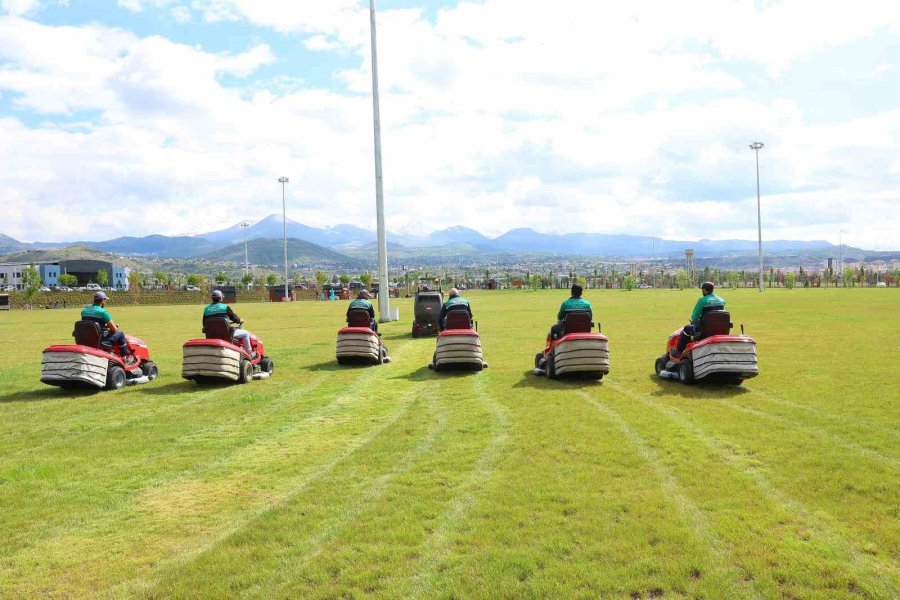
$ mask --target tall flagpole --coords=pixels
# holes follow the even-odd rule
[[[374,138],[376,193],[377,234],[379,282],[378,302],[380,322],[386,322],[391,320],[389,295],[390,295],[387,258],[387,252],[384,217],[382,159],[381,144],[379,95],[378,86],[376,36],[375,0],[370,0],[371,49],[372,59],[373,114],[374,126]]]

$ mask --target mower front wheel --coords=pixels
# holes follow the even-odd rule
[[[152,361],[148,361],[142,365],[142,371],[145,376],[147,376],[148,380],[155,380],[158,376],[158,368],[156,364]]]
[[[252,380],[253,371],[253,367],[250,362],[245,359],[241,359],[239,367],[239,375],[238,382],[242,384],[247,383]]]
[[[105,389],[110,390],[116,390],[122,388],[126,382],[126,375],[124,369],[116,364],[108,368],[107,379]]]
[[[269,357],[265,357],[261,359],[259,365],[261,371],[268,373],[271,375],[274,371],[274,361]]]
[[[663,356],[656,359],[655,366],[655,371],[658,376],[666,369],[667,361],[667,357]]]
[[[683,358],[678,367],[678,375],[679,381],[687,385],[694,383],[694,374],[691,358]]]

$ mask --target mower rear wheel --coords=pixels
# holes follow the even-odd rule
[[[548,378],[553,379],[557,378],[555,367],[554,355],[552,353],[547,356],[545,366],[546,373]]]
[[[657,375],[658,375],[666,369],[667,362],[668,362],[665,356],[663,356],[656,359],[655,366],[655,371]]]
[[[678,369],[678,377],[681,382],[688,385],[692,384],[694,381],[694,374],[691,358],[683,358],[679,364]]]
[[[108,390],[114,390],[122,388],[126,382],[126,375],[124,369],[117,365],[115,365],[108,368],[107,379],[105,388]]]
[[[241,359],[239,367],[239,375],[238,382],[242,384],[247,383],[252,380],[253,368],[250,362],[245,359]]]

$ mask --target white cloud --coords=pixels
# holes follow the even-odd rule
[[[40,0],[0,0],[0,7],[9,14],[15,16],[23,16],[35,12],[40,8],[41,2]]]
[[[831,10],[795,2],[768,4],[708,1],[689,7],[665,2],[605,3],[571,0],[550,11],[512,0],[485,0],[440,10],[431,21],[418,9],[379,12],[379,49],[388,223],[392,228],[436,228],[460,223],[494,235],[516,226],[563,231],[581,230],[657,234],[683,238],[754,236],[756,172],[748,142],[759,137],[768,145],[760,154],[766,237],[836,237],[840,221],[871,233],[872,244],[897,248],[900,222],[899,111],[885,111],[812,123],[803,98],[769,96],[769,85],[819,52],[871,36],[896,36],[899,21],[896,7],[868,4]],[[166,0],[119,0],[130,11],[157,9],[211,22],[248,23],[271,30],[319,53],[355,57],[356,65],[336,74],[338,86],[316,88],[306,66],[275,55],[278,45],[262,36],[242,53],[218,53],[102,25],[51,27],[16,17],[0,18],[0,91],[15,110],[0,121],[0,138],[16,142],[0,146],[0,199],[34,208],[12,214],[2,233],[29,239],[97,236],[90,215],[61,222],[51,216],[62,207],[113,206],[104,225],[109,235],[196,232],[275,212],[280,202],[275,178],[289,174],[292,217],[315,226],[347,221],[370,227],[373,217],[371,112],[367,6],[355,0],[289,3],[267,0],[194,0],[190,5]],[[866,71],[873,78],[895,76],[897,70],[882,57]],[[286,74],[267,80],[253,79],[261,67],[274,64]],[[150,204],[155,216],[138,222],[126,216]],[[48,117],[47,124],[24,126],[19,113]],[[223,86],[223,74],[243,79],[241,88]],[[203,207],[217,204],[214,224]],[[42,230],[46,222],[60,224],[49,236]],[[448,223],[445,206],[459,207]]]

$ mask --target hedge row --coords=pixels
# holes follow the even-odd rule
[[[110,299],[110,306],[143,305],[199,305],[209,303],[209,293],[205,291],[196,292],[180,291],[145,291],[136,292],[108,292]],[[75,307],[87,305],[93,302],[93,292],[39,292],[34,295],[31,301],[32,309],[45,308],[49,306],[55,308],[57,301],[60,306]],[[252,303],[269,302],[268,290],[237,290],[237,303]],[[9,292],[9,302],[12,309],[26,309],[29,302],[25,292]],[[315,300],[315,292],[298,291],[298,300]]]

